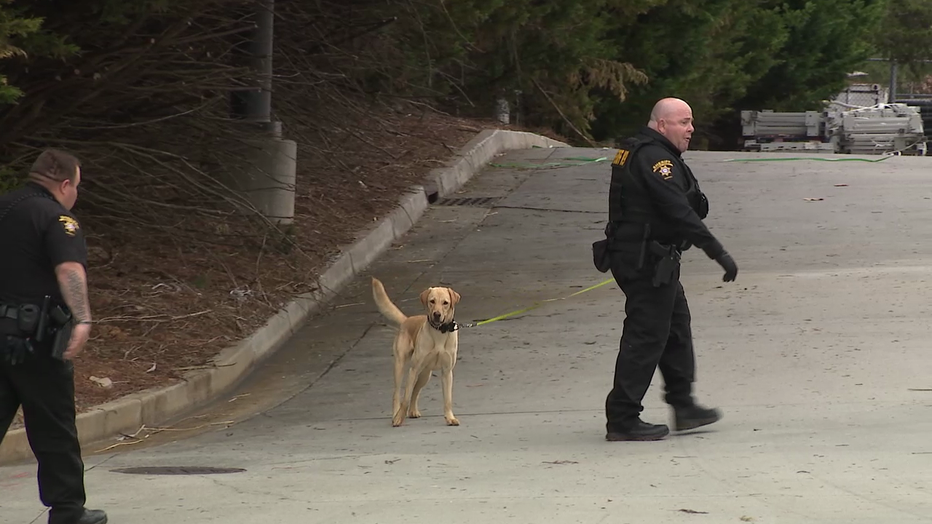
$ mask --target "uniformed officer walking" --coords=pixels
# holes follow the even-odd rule
[[[720,411],[697,406],[692,394],[695,366],[689,309],[680,278],[680,254],[694,244],[725,269],[724,281],[734,281],[738,269],[732,258],[702,222],[708,212],[708,201],[681,155],[687,149],[694,129],[691,107],[682,100],[667,97],[655,104],[648,124],[619,150],[612,164],[608,225],[606,229],[611,272],[626,296],[624,327],[616,363],[613,387],[606,400],[607,441],[660,440],[670,432],[667,426],[646,423],[640,419],[643,399],[658,364],[665,383],[665,401],[672,406],[676,430],[693,429],[720,420]]]
[[[91,314],[88,298],[86,271],[87,250],[81,226],[70,211],[76,201],[81,176],[79,161],[70,154],[50,149],[41,153],[31,168],[27,186],[0,197],[0,241],[4,254],[0,259],[0,443],[5,435],[18,409],[22,405],[29,441],[38,463],[39,499],[50,509],[48,524],[103,524],[108,521],[104,511],[85,509],[84,467],[75,422],[74,374],[71,360],[80,353],[90,334]]]

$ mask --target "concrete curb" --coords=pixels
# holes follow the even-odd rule
[[[503,151],[518,149],[528,149],[535,146],[542,147],[567,147],[567,144],[531,133],[500,130],[484,130],[464,146],[449,167],[438,169],[428,177],[429,181],[425,189],[431,204],[438,198],[443,198],[456,191],[496,155]]]
[[[504,151],[535,147],[567,147],[564,143],[531,133],[502,130],[484,130],[464,146],[447,166],[431,171],[423,186],[415,186],[400,199],[400,205],[381,220],[338,256],[320,277],[318,291],[296,297],[254,334],[223,351],[213,359],[215,367],[187,373],[182,382],[170,386],[137,392],[101,405],[77,416],[77,428],[82,445],[100,442],[122,433],[135,433],[142,425],[157,426],[202,406],[232,389],[266,358],[270,356],[302,326],[309,316],[334,297],[348,281],[364,270],[396,240],[402,237],[421,217],[429,204],[456,191],[477,173],[496,155]],[[33,456],[23,428],[8,432],[0,447],[0,465],[27,460]]]

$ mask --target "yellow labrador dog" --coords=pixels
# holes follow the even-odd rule
[[[441,369],[444,416],[448,425],[458,426],[459,422],[452,412],[453,369],[457,360],[458,338],[454,317],[455,305],[460,301],[460,295],[448,287],[431,287],[420,293],[420,299],[426,310],[426,314],[408,317],[398,309],[386,294],[383,284],[378,279],[372,278],[373,297],[380,313],[399,328],[393,343],[394,366],[393,427],[401,426],[406,416],[417,418],[421,416],[418,407],[418,397],[421,390],[429,382],[432,370]],[[411,363],[404,393],[402,387],[405,369]]]

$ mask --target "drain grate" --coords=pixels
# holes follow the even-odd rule
[[[161,467],[139,467],[115,469],[111,471],[115,472],[129,474],[152,475],[194,475],[223,474],[244,472],[247,470],[240,468],[197,467],[193,466],[165,466]]]
[[[502,198],[498,197],[457,197],[442,199],[436,202],[436,205],[451,206],[489,207],[493,206]]]

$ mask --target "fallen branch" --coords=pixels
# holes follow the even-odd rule
[[[162,432],[178,432],[193,431],[213,426],[223,425],[228,426],[236,423],[234,421],[225,421],[221,422],[210,423],[190,428],[182,428],[160,427],[151,428],[151,432],[142,437],[138,437],[139,433],[146,429],[146,425],[142,425],[135,433],[130,435],[122,433],[120,434],[122,438],[133,439],[130,441],[122,441],[99,450],[97,452],[103,452],[111,450],[121,446],[139,444],[152,436]]]

